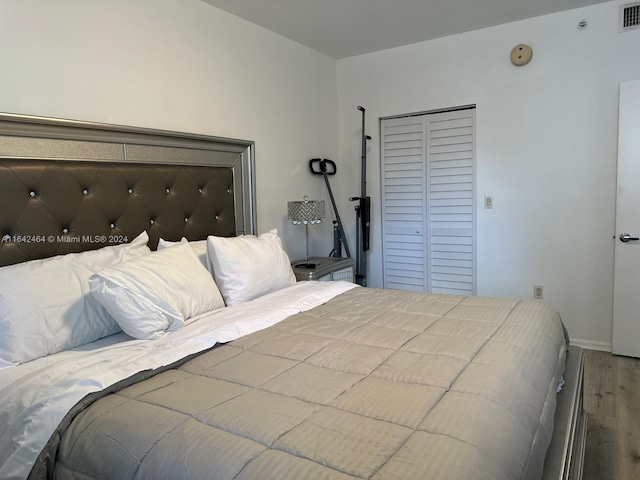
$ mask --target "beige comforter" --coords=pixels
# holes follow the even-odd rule
[[[344,293],[326,304],[201,355],[181,366],[99,399],[78,415],[62,436],[55,478],[172,479],[403,479],[531,479],[540,477],[553,426],[556,386],[564,366],[565,342],[559,314],[540,303],[507,299],[424,294],[360,288]]]

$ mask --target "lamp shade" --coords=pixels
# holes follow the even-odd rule
[[[305,197],[304,201],[292,201],[288,202],[288,218],[291,220],[292,224],[303,224],[305,225],[322,223],[322,220],[325,215],[325,206],[324,201],[313,200],[309,200]]]

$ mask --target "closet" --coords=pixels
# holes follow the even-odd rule
[[[383,275],[385,288],[469,295],[474,295],[476,291],[475,134],[475,107],[470,107],[457,110],[381,119],[381,164],[383,239]]]

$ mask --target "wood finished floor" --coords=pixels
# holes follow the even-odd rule
[[[585,350],[584,408],[589,415],[589,419],[583,480],[605,479],[620,480],[640,480],[640,359],[617,356],[604,352]]]

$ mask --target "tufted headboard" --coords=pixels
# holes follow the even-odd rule
[[[50,256],[93,249],[129,241],[145,229],[150,234],[150,248],[155,249],[159,238],[178,240],[183,236],[190,240],[205,239],[208,235],[229,236],[255,232],[255,205],[252,142],[189,134],[0,113],[0,266]]]

